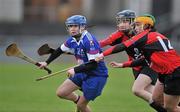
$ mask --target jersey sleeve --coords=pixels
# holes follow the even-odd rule
[[[128,61],[130,61],[134,59],[132,57],[128,55]]]
[[[133,60],[129,60],[123,63],[123,67],[132,67],[143,66],[147,65],[145,58],[138,58],[140,59]]]
[[[123,33],[122,32],[115,32],[110,35],[104,39],[99,41],[100,47],[104,47],[108,45],[113,45],[113,43],[115,43],[118,40],[118,41],[121,40],[122,35],[123,36]],[[119,39],[119,40],[118,39]]]
[[[109,38],[108,37],[104,39],[99,41],[100,47],[102,48],[108,45],[110,45],[111,42]]]
[[[131,47],[139,47],[145,45],[147,40],[147,35],[149,31],[147,31],[149,30],[145,31],[139,34],[134,36],[128,40],[122,43],[128,48]]]
[[[63,43],[60,47],[63,52],[69,53],[73,54],[74,53],[72,48],[71,47],[71,42],[70,41],[72,40],[69,39]]]
[[[109,48],[104,51],[103,52],[104,57],[105,56],[116,53],[124,51],[126,48],[126,46],[122,43],[117,45],[110,47],[112,48]]]
[[[146,35],[149,31],[145,31],[133,37],[128,40],[123,42],[120,44],[118,44],[104,51],[103,54],[105,56],[116,53],[121,52],[131,47],[131,48],[134,47],[139,47],[137,48],[141,47],[140,48],[144,46],[142,45],[145,45],[147,40]]]
[[[49,64],[58,57],[62,54],[64,53],[61,49],[60,47],[58,48],[52,52],[48,59],[46,61],[47,64]]]

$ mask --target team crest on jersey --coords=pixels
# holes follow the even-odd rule
[[[90,43],[90,50],[95,50],[94,42],[91,40]]]
[[[81,54],[84,54],[84,50],[82,48],[81,50]]]
[[[84,50],[80,48],[77,48],[77,55],[82,56],[82,57],[85,56]]]
[[[140,53],[138,49],[136,48],[134,48],[135,53],[138,54]]]
[[[90,42],[90,46],[94,46],[94,42],[91,40]]]
[[[134,53],[135,60],[136,59],[137,59],[141,57],[142,55],[142,53],[140,52],[138,48],[134,48],[135,55]]]

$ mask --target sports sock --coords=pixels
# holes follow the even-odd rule
[[[164,108],[160,105],[156,104],[158,103],[153,102],[149,104],[150,106],[158,112],[167,112],[165,108]]]
[[[79,102],[80,96],[78,94],[78,97],[76,101],[73,102],[76,104],[77,104],[78,100]]]

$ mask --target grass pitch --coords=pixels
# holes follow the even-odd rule
[[[38,82],[34,80],[42,75],[46,75],[46,71],[39,70],[34,66],[30,64],[9,64],[1,63],[0,66],[0,112],[74,112],[75,105],[72,102],[64,100],[58,98],[55,93],[58,86],[67,78],[65,74],[59,75]],[[90,103],[93,112],[154,112],[154,110],[150,108],[146,102],[139,98],[138,98],[132,94],[131,89],[134,80],[130,69],[115,69],[109,68],[109,76],[108,81],[103,92],[101,96],[98,97],[95,101]],[[54,72],[73,65],[65,64],[66,65],[60,64],[55,65],[51,65],[49,66]]]

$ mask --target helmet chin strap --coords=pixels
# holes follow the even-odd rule
[[[85,29],[85,27],[81,26],[79,26],[79,29],[78,34],[74,35],[70,35],[73,37],[78,41],[79,41],[82,34]]]
[[[79,41],[82,34],[85,29],[85,27],[79,26],[79,33],[78,34],[73,36],[75,38],[76,38],[77,41]]]
[[[82,32],[79,26],[79,33],[73,36],[77,41],[79,41],[82,34]]]
[[[72,36],[78,41],[79,41],[82,34],[80,33],[79,34]]]

